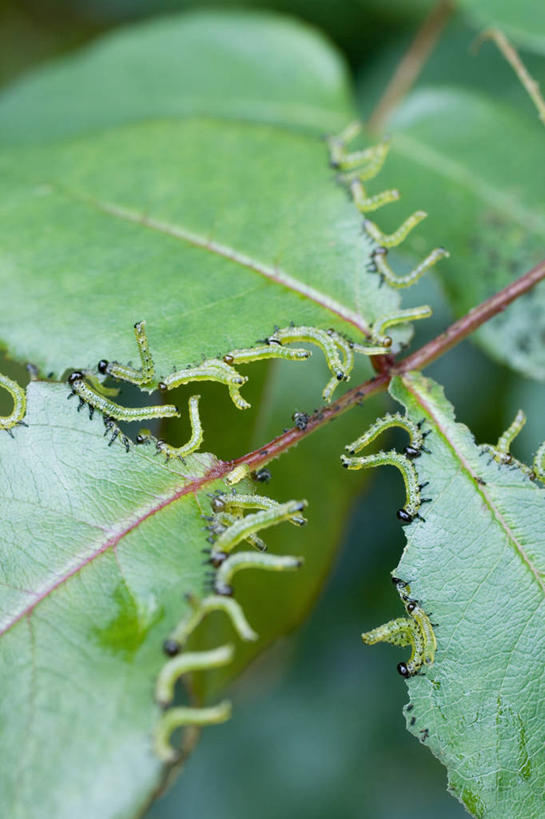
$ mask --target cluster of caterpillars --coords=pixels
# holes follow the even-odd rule
[[[397,516],[402,524],[409,524],[415,519],[424,520],[419,511],[423,503],[429,502],[430,498],[422,498],[421,491],[427,484],[420,484],[414,462],[424,452],[429,453],[429,449],[423,444],[430,431],[422,432],[423,420],[417,423],[413,421],[406,415],[396,413],[387,415],[378,419],[357,439],[345,447],[348,455],[341,455],[341,461],[344,467],[352,470],[370,468],[385,465],[389,465],[397,467],[401,473],[404,481],[406,493],[406,501],[404,506],[397,511]],[[361,450],[368,446],[381,434],[386,430],[393,427],[399,427],[408,432],[410,439],[402,454],[395,450],[382,451],[366,456],[357,456]]]
[[[101,360],[98,364],[98,373],[116,380],[133,384],[148,392],[157,389],[164,393],[186,384],[205,381],[219,382],[227,386],[231,399],[237,408],[243,410],[251,407],[239,391],[249,378],[240,374],[235,366],[273,358],[294,361],[306,361],[312,354],[305,348],[288,346],[295,343],[313,344],[322,350],[331,375],[322,392],[323,399],[329,404],[338,383],[349,380],[357,353],[369,356],[382,354],[393,344],[386,332],[388,328],[424,316],[423,307],[378,318],[374,323],[370,343],[360,344],[346,338],[332,329],[326,330],[309,326],[293,326],[279,328],[252,348],[232,350],[221,358],[208,359],[195,366],[176,371],[161,380],[157,380],[147,337],[145,321],[136,322],[134,329],[141,365],[140,369],[113,361]],[[173,404],[133,407],[123,407],[113,400],[119,390],[104,385],[96,374],[76,369],[67,378],[72,391],[68,397],[78,396],[79,400],[78,410],[87,405],[91,418],[96,408],[103,414],[107,436],[110,432],[110,446],[119,436],[128,452],[132,441],[119,429],[118,422],[143,421],[160,418],[179,417],[180,411]],[[199,395],[190,396],[188,408],[191,430],[190,439],[180,447],[174,447],[156,438],[147,430],[142,430],[135,440],[139,444],[153,444],[157,452],[165,455],[167,459],[184,457],[198,450],[203,440],[203,432],[199,414]]]
[[[401,676],[408,678],[418,674],[423,668],[431,666],[434,662],[437,645],[434,629],[429,617],[420,605],[418,600],[412,599],[410,585],[405,581],[393,576],[393,582],[401,598],[408,616],[395,619],[383,625],[361,635],[363,643],[367,645],[373,645],[379,642],[386,642],[402,647],[411,646],[412,651],[408,661],[398,663],[397,670]]]
[[[169,659],[160,672],[156,686],[156,701],[165,710],[156,727],[154,745],[157,754],[164,762],[175,762],[179,757],[179,752],[171,743],[171,736],[174,730],[181,727],[222,723],[230,717],[231,705],[227,700],[211,707],[170,707],[174,698],[176,683],[180,677],[193,671],[214,668],[227,664],[233,659],[233,645],[224,645],[209,651],[185,651],[184,647],[193,631],[211,611],[222,611],[227,615],[240,639],[247,641],[257,640],[257,635],[248,623],[241,607],[234,598],[233,578],[242,569],[260,569],[268,571],[296,570],[302,563],[302,558],[265,554],[266,546],[259,533],[265,529],[286,521],[296,526],[303,526],[307,520],[300,514],[307,504],[305,500],[280,503],[268,497],[239,493],[233,490],[228,492],[217,492],[210,496],[210,514],[205,516],[209,547],[203,550],[211,568],[209,593],[201,600],[189,595],[190,612],[176,627],[164,642],[163,649]],[[243,541],[253,547],[254,551],[234,551]]]
[[[388,250],[401,244],[409,234],[427,215],[424,211],[420,210],[410,215],[396,231],[389,235],[383,233],[377,225],[366,217],[367,214],[401,198],[398,190],[388,190],[369,197],[363,184],[374,178],[380,171],[388,154],[389,146],[388,142],[383,142],[363,150],[349,151],[347,147],[362,131],[361,123],[355,122],[349,125],[338,135],[329,138],[330,163],[333,168],[340,171],[339,180],[348,186],[354,203],[359,211],[364,215],[363,228],[373,247],[372,258],[368,270],[380,274],[380,284],[386,282],[391,288],[400,289],[414,285],[439,259],[450,256],[443,247],[434,249],[428,256],[406,275],[399,276],[392,270],[387,260]]]

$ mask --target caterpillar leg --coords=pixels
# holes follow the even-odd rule
[[[0,373],[0,386],[4,388],[11,396],[13,404],[12,409],[10,414],[6,416],[0,416],[0,430],[6,430],[11,437],[13,437],[12,428],[17,425],[21,425],[26,426],[23,420],[26,413],[26,390],[22,388],[19,384],[6,376]]]

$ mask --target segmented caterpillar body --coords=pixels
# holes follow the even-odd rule
[[[423,667],[427,667],[433,664],[437,647],[436,637],[429,617],[417,601],[410,597],[410,586],[397,578],[393,578],[395,584],[409,616],[405,618],[398,618],[361,635],[365,645],[371,645],[381,642],[385,642],[404,647],[410,645],[412,649],[409,661],[398,663],[397,669],[401,676],[408,678],[418,673]]]
[[[362,132],[362,125],[356,122],[347,126],[341,134],[329,138],[330,163],[332,167],[341,171],[340,180],[348,185],[355,205],[361,213],[366,214],[398,200],[400,195],[398,190],[387,190],[375,195],[368,195],[363,183],[374,178],[381,170],[389,150],[389,144],[384,142],[363,150],[349,151],[347,145]],[[379,273],[381,281],[396,289],[408,287],[417,282],[439,259],[447,257],[448,253],[442,248],[435,249],[425,259],[406,275],[397,276],[386,262],[385,255],[388,249],[400,245],[408,235],[427,215],[424,211],[419,210],[410,215],[395,232],[389,235],[384,233],[374,221],[364,218],[364,230],[376,246],[373,256],[373,264],[370,269]]]
[[[98,369],[100,373],[109,375],[116,379],[128,382],[143,388],[150,385],[153,381],[155,377],[155,370],[153,360],[150,351],[145,327],[146,323],[145,320],[135,323],[134,328],[135,336],[139,352],[141,363],[141,369],[138,370],[129,365],[122,365],[115,361],[110,362],[104,359],[98,362]]]
[[[7,431],[10,436],[13,437],[12,428],[17,425],[26,426],[24,419],[26,412],[26,390],[22,388],[19,384],[1,373],[0,374],[0,387],[3,387],[11,396],[13,403],[11,412],[6,416],[0,416],[0,429]]]
[[[416,517],[424,521],[419,512],[421,505],[430,500],[421,497],[421,490],[424,486],[419,484],[417,472],[413,461],[424,451],[429,451],[422,445],[426,434],[421,431],[422,424],[416,424],[409,418],[396,413],[379,419],[361,436],[345,448],[351,456],[341,455],[341,462],[346,469],[353,469],[372,468],[384,465],[396,466],[403,476],[406,493],[406,502],[403,508],[397,510],[397,517],[404,524],[410,524]],[[383,451],[366,456],[356,456],[355,454],[373,442],[385,429],[398,426],[404,429],[410,434],[410,442],[403,455],[395,450]]]
[[[210,521],[222,527],[217,537],[225,551],[217,552],[218,559],[207,558],[213,567],[211,582],[213,593],[201,600],[189,595],[190,611],[171,633],[162,646],[169,659],[159,674],[156,685],[156,700],[162,708],[167,708],[156,726],[154,738],[155,753],[165,762],[175,762],[180,754],[171,744],[171,735],[178,727],[217,724],[229,718],[232,706],[226,701],[210,708],[169,707],[173,701],[176,682],[180,677],[193,671],[219,667],[231,661],[233,656],[233,647],[227,644],[208,651],[183,651],[184,646],[196,627],[212,612],[222,611],[229,617],[236,632],[242,640],[254,640],[258,637],[247,621],[239,604],[233,598],[233,576],[243,569],[263,569],[267,571],[282,571],[297,569],[303,563],[301,558],[244,552],[230,553],[243,539],[255,538],[263,528],[295,518],[300,526],[304,521],[299,514],[307,501],[293,501],[282,504],[267,498],[235,493],[231,494],[220,493],[212,495]],[[259,511],[244,515],[245,511],[257,508]]]

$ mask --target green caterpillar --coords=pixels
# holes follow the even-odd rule
[[[146,430],[141,430],[136,438],[136,444],[155,443],[156,451],[165,455],[167,461],[173,458],[177,458],[183,461],[184,457],[198,450],[203,440],[203,430],[199,412],[199,405],[200,395],[190,396],[188,404],[191,427],[191,434],[189,440],[183,445],[179,447],[175,447],[161,440],[156,439]]]
[[[8,416],[0,416],[0,429],[7,431],[10,436],[14,438],[12,428],[17,425],[27,426],[23,420],[26,413],[26,391],[17,383],[6,376],[0,373],[0,386],[4,388],[11,396],[13,403],[12,410]]]
[[[532,468],[518,460],[511,454],[510,449],[511,445],[516,437],[520,432],[527,421],[525,413],[520,409],[516,413],[514,420],[500,437],[496,445],[491,445],[487,444],[483,445],[482,450],[490,453],[493,460],[500,464],[510,465],[514,468],[518,468],[532,480],[538,479],[545,482],[545,441],[538,449],[533,459]]]
[[[405,453],[401,454],[394,450],[379,452],[368,456],[350,457],[341,454],[341,462],[345,468],[352,469],[371,468],[384,465],[389,465],[397,467],[401,473],[404,481],[406,493],[406,502],[403,508],[397,510],[397,518],[404,524],[409,524],[416,518],[424,520],[419,513],[421,505],[430,500],[421,498],[421,490],[425,484],[420,485],[413,460],[426,450],[423,445],[423,441],[426,434],[421,432],[421,424],[416,424],[406,416],[388,414],[378,420],[361,436],[357,440],[346,446],[347,452],[353,456],[372,442],[386,429],[397,426],[406,430],[410,436],[410,443],[405,449]]]
[[[171,633],[162,648],[169,658],[158,676],[155,692],[156,701],[165,711],[156,725],[153,743],[156,754],[163,761],[171,763],[179,759],[180,752],[170,743],[172,732],[181,727],[217,724],[226,721],[231,715],[231,705],[227,700],[209,708],[181,707],[170,708],[178,678],[194,671],[221,667],[233,659],[233,645],[224,645],[211,650],[187,652],[183,650],[192,633],[209,613],[220,611],[227,615],[241,640],[257,640],[257,635],[248,623],[240,606],[233,598],[232,578],[241,569],[256,568],[271,571],[294,570],[302,564],[302,558],[242,552],[227,554],[244,539],[251,540],[262,529],[289,519],[301,526],[304,521],[299,514],[307,501],[293,501],[281,504],[269,498],[220,493],[212,496],[211,507],[214,514],[208,519],[220,525],[215,551],[207,560],[213,565],[212,580],[213,593],[198,601],[193,595],[188,596],[190,611]],[[257,512],[244,515],[245,510],[258,508]]]
[[[371,645],[381,642],[386,642],[402,647],[411,646],[412,650],[409,661],[398,663],[397,669],[401,676],[408,678],[414,676],[424,667],[428,667],[433,664],[437,647],[437,643],[433,627],[429,618],[418,602],[410,597],[410,586],[398,578],[393,577],[393,581],[404,604],[408,617],[404,618],[398,618],[361,635],[364,644]]]
[[[380,171],[388,154],[389,144],[384,142],[363,150],[349,152],[346,146],[362,132],[361,123],[355,122],[347,126],[340,135],[329,138],[330,163],[333,168],[343,171],[339,179],[348,184],[355,205],[361,213],[366,214],[398,200],[400,196],[399,190],[388,190],[369,197],[364,187],[363,182],[373,179]],[[382,232],[374,222],[364,218],[364,230],[376,245],[370,270],[378,272],[381,277],[381,281],[396,289],[406,288],[417,282],[438,260],[449,255],[443,248],[434,249],[425,259],[406,275],[398,276],[394,273],[386,261],[387,249],[400,245],[408,235],[427,215],[424,211],[419,210],[410,215],[396,231],[389,235]]]

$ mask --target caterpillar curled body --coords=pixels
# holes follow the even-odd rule
[[[431,307],[427,305],[423,305],[417,307],[404,309],[388,315],[382,316],[375,320],[372,329],[372,338],[374,342],[384,347],[389,347],[392,343],[392,338],[384,333],[387,328],[430,317],[432,313]]]
[[[155,691],[156,702],[163,707],[167,707],[173,700],[176,681],[182,676],[193,671],[220,667],[232,661],[233,655],[233,645],[227,645],[208,651],[184,652],[165,663],[157,679]]]
[[[224,723],[231,717],[232,709],[231,703],[225,700],[215,706],[207,707],[177,707],[168,709],[162,716],[156,726],[154,740],[154,750],[159,759],[166,763],[175,763],[180,757],[180,752],[170,744],[170,738],[175,729],[191,726],[206,726]]]
[[[234,599],[214,595],[210,595],[200,600],[193,595],[185,595],[192,609],[187,617],[182,620],[171,633],[163,645],[164,652],[169,656],[174,656],[179,653],[193,631],[209,613],[219,611],[224,612],[229,618],[240,639],[247,641],[256,641],[258,636],[249,624],[240,605]]]
[[[189,440],[183,445],[179,447],[175,447],[161,440],[158,440],[147,431],[141,431],[136,438],[137,444],[154,443],[157,452],[165,455],[167,461],[173,458],[182,460],[187,456],[198,450],[202,443],[203,439],[203,430],[199,412],[199,405],[200,395],[190,396],[188,404],[191,429],[191,434]]]
[[[299,514],[307,505],[306,501],[290,501],[284,504],[274,504],[269,507],[236,519],[234,523],[217,536],[214,550],[225,554],[233,550],[233,548],[248,537],[264,529],[295,517],[300,521],[301,517]]]
[[[501,465],[507,465],[514,469],[518,469],[532,480],[536,480],[545,481],[545,442],[539,447],[534,457],[533,462],[531,467],[515,458],[510,451],[511,445],[526,423],[526,415],[520,408],[516,414],[514,419],[504,433],[500,436],[496,445],[484,444],[481,451],[490,453],[491,459]]]
[[[401,676],[408,678],[414,676],[424,667],[428,667],[433,664],[437,647],[436,637],[429,617],[417,601],[410,597],[410,586],[397,578],[393,578],[397,589],[404,604],[408,617],[396,619],[361,635],[364,644],[371,645],[381,642],[386,642],[399,646],[411,646],[412,650],[408,661],[398,663],[397,669]]]
[[[350,375],[354,365],[354,353],[356,352],[371,356],[385,353],[382,346],[356,344],[346,339],[333,329],[325,330],[309,326],[290,326],[283,328],[277,328],[265,341],[269,347],[280,349],[285,345],[298,342],[308,343],[319,347],[324,354],[327,364],[332,376],[323,389],[322,397],[328,404],[331,400],[335,389],[340,382],[349,380]]]
[[[255,568],[270,571],[281,571],[298,569],[303,564],[303,559],[299,557],[270,555],[253,552],[238,552],[227,557],[216,570],[213,582],[215,594],[229,596],[233,595],[232,578],[239,570]]]
[[[397,511],[397,518],[404,524],[409,524],[416,518],[423,520],[419,512],[421,505],[429,500],[421,496],[422,487],[419,483],[417,472],[413,462],[425,449],[423,442],[427,434],[421,432],[422,422],[416,423],[406,416],[398,414],[387,415],[379,419],[360,437],[346,446],[349,456],[341,454],[341,464],[348,469],[354,469],[371,468],[384,465],[396,466],[403,476],[406,493],[406,501],[404,507]],[[395,450],[383,451],[366,456],[360,456],[356,454],[370,444],[385,430],[392,427],[400,427],[409,433],[410,441],[403,455]]]
[[[120,364],[116,361],[109,361],[102,359],[98,364],[98,369],[100,373],[109,375],[118,380],[126,381],[142,388],[148,386],[153,382],[155,375],[155,370],[153,360],[150,351],[147,337],[145,320],[135,323],[134,328],[135,336],[139,352],[141,363],[141,370],[136,369],[129,365],[124,365]]]
[[[355,469],[370,468],[387,465],[396,466],[401,473],[404,481],[406,493],[406,501],[404,506],[395,513],[402,524],[410,524],[416,518],[423,520],[419,513],[422,503],[428,500],[421,498],[421,489],[415,467],[411,460],[406,456],[394,450],[380,452],[366,456],[354,457],[341,456],[341,462],[346,469]]]
[[[222,551],[221,560],[211,561],[214,568],[212,582],[213,592],[200,601],[193,595],[186,596],[191,609],[165,641],[162,648],[169,658],[157,678],[155,697],[160,706],[167,709],[160,717],[154,732],[154,750],[161,760],[171,763],[179,759],[180,753],[171,743],[172,733],[179,727],[217,724],[226,721],[231,715],[231,703],[225,701],[209,708],[169,707],[173,700],[176,682],[181,677],[193,671],[217,668],[231,661],[233,656],[233,646],[225,645],[206,651],[183,651],[186,642],[195,629],[209,613],[221,611],[227,615],[241,640],[254,640],[258,637],[248,623],[239,604],[233,598],[232,578],[240,570],[250,568],[278,571],[293,570],[301,566],[302,558],[242,552],[231,554]],[[218,537],[225,535],[223,546],[232,549],[244,538],[256,537],[261,529],[298,515],[307,501],[293,501],[282,504],[267,498],[252,499],[251,495],[225,494],[212,495],[213,518],[221,518],[223,527]],[[242,517],[245,510],[256,508],[260,511]]]
[[[328,138],[331,166],[341,171],[338,179],[348,185],[355,206],[363,215],[376,210],[399,199],[401,195],[397,189],[387,190],[375,195],[369,195],[362,183],[374,178],[381,170],[389,150],[389,145],[386,141],[362,150],[349,151],[347,145],[361,133],[362,125],[356,122],[349,124],[339,135]],[[376,247],[373,255],[372,270],[376,270],[381,276],[381,281],[396,289],[405,288],[417,282],[425,272],[441,258],[449,255],[443,248],[434,249],[425,259],[406,275],[398,276],[393,272],[386,260],[387,249],[400,245],[408,235],[427,215],[424,211],[419,210],[410,215],[394,233],[386,234],[371,220],[364,218],[364,230]]]
[[[198,381],[211,381],[221,383],[227,386],[232,401],[238,409],[247,409],[251,406],[240,394],[240,387],[248,381],[247,377],[241,375],[231,366],[221,359],[210,359],[194,367],[189,367],[175,372],[164,378],[158,385],[160,391],[169,391],[179,386]]]
[[[8,377],[0,373],[0,387],[2,387],[8,392],[12,399],[13,404],[11,412],[6,416],[0,416],[0,429],[7,431],[10,436],[13,437],[12,428],[18,425],[26,426],[24,419],[26,412],[26,391],[19,384]]]
[[[426,258],[405,275],[401,276],[396,275],[387,262],[387,247],[378,247],[373,253],[372,258],[377,271],[380,275],[382,280],[395,289],[401,289],[406,288],[418,282],[423,275],[437,263],[441,258],[448,258],[450,254],[443,248],[437,248],[430,252]]]
[[[345,449],[349,455],[354,455],[370,444],[387,429],[397,427],[405,430],[409,435],[410,441],[404,450],[404,454],[408,457],[412,459],[420,456],[422,452],[429,452],[424,445],[424,440],[428,433],[423,433],[421,428],[423,423],[416,423],[406,415],[399,413],[391,414],[387,413],[384,417],[377,419],[360,437],[350,444],[346,445]]]
[[[223,361],[230,366],[251,363],[262,360],[275,359],[283,359],[293,361],[305,361],[311,356],[311,352],[302,348],[289,348],[278,345],[260,344],[253,348],[234,350],[223,356]]]
[[[78,412],[84,405],[88,405],[91,418],[96,408],[107,418],[117,421],[140,421],[156,418],[179,417],[180,413],[174,405],[160,405],[128,408],[119,405],[97,391],[87,382],[83,371],[73,371],[68,378],[68,382],[72,389],[68,397],[78,396],[80,400]]]
[[[211,508],[215,513],[225,511],[235,511],[239,512],[249,509],[268,509],[277,511],[282,515],[284,505],[272,499],[265,496],[238,493],[234,491],[228,494],[220,493],[213,496],[211,502]],[[301,526],[306,524],[306,519],[294,513],[290,513],[286,519],[295,525]],[[294,503],[301,503],[307,505],[302,501]]]
[[[207,539],[209,543],[214,544],[218,536],[222,534],[242,517],[240,513],[234,514],[224,511],[220,511],[209,517],[205,516],[209,523],[205,528],[211,533]],[[250,530],[247,530],[242,539],[259,551],[267,551],[267,545],[257,534]],[[207,561],[213,565],[219,565],[225,557],[225,553],[206,549],[206,553],[210,555]]]

